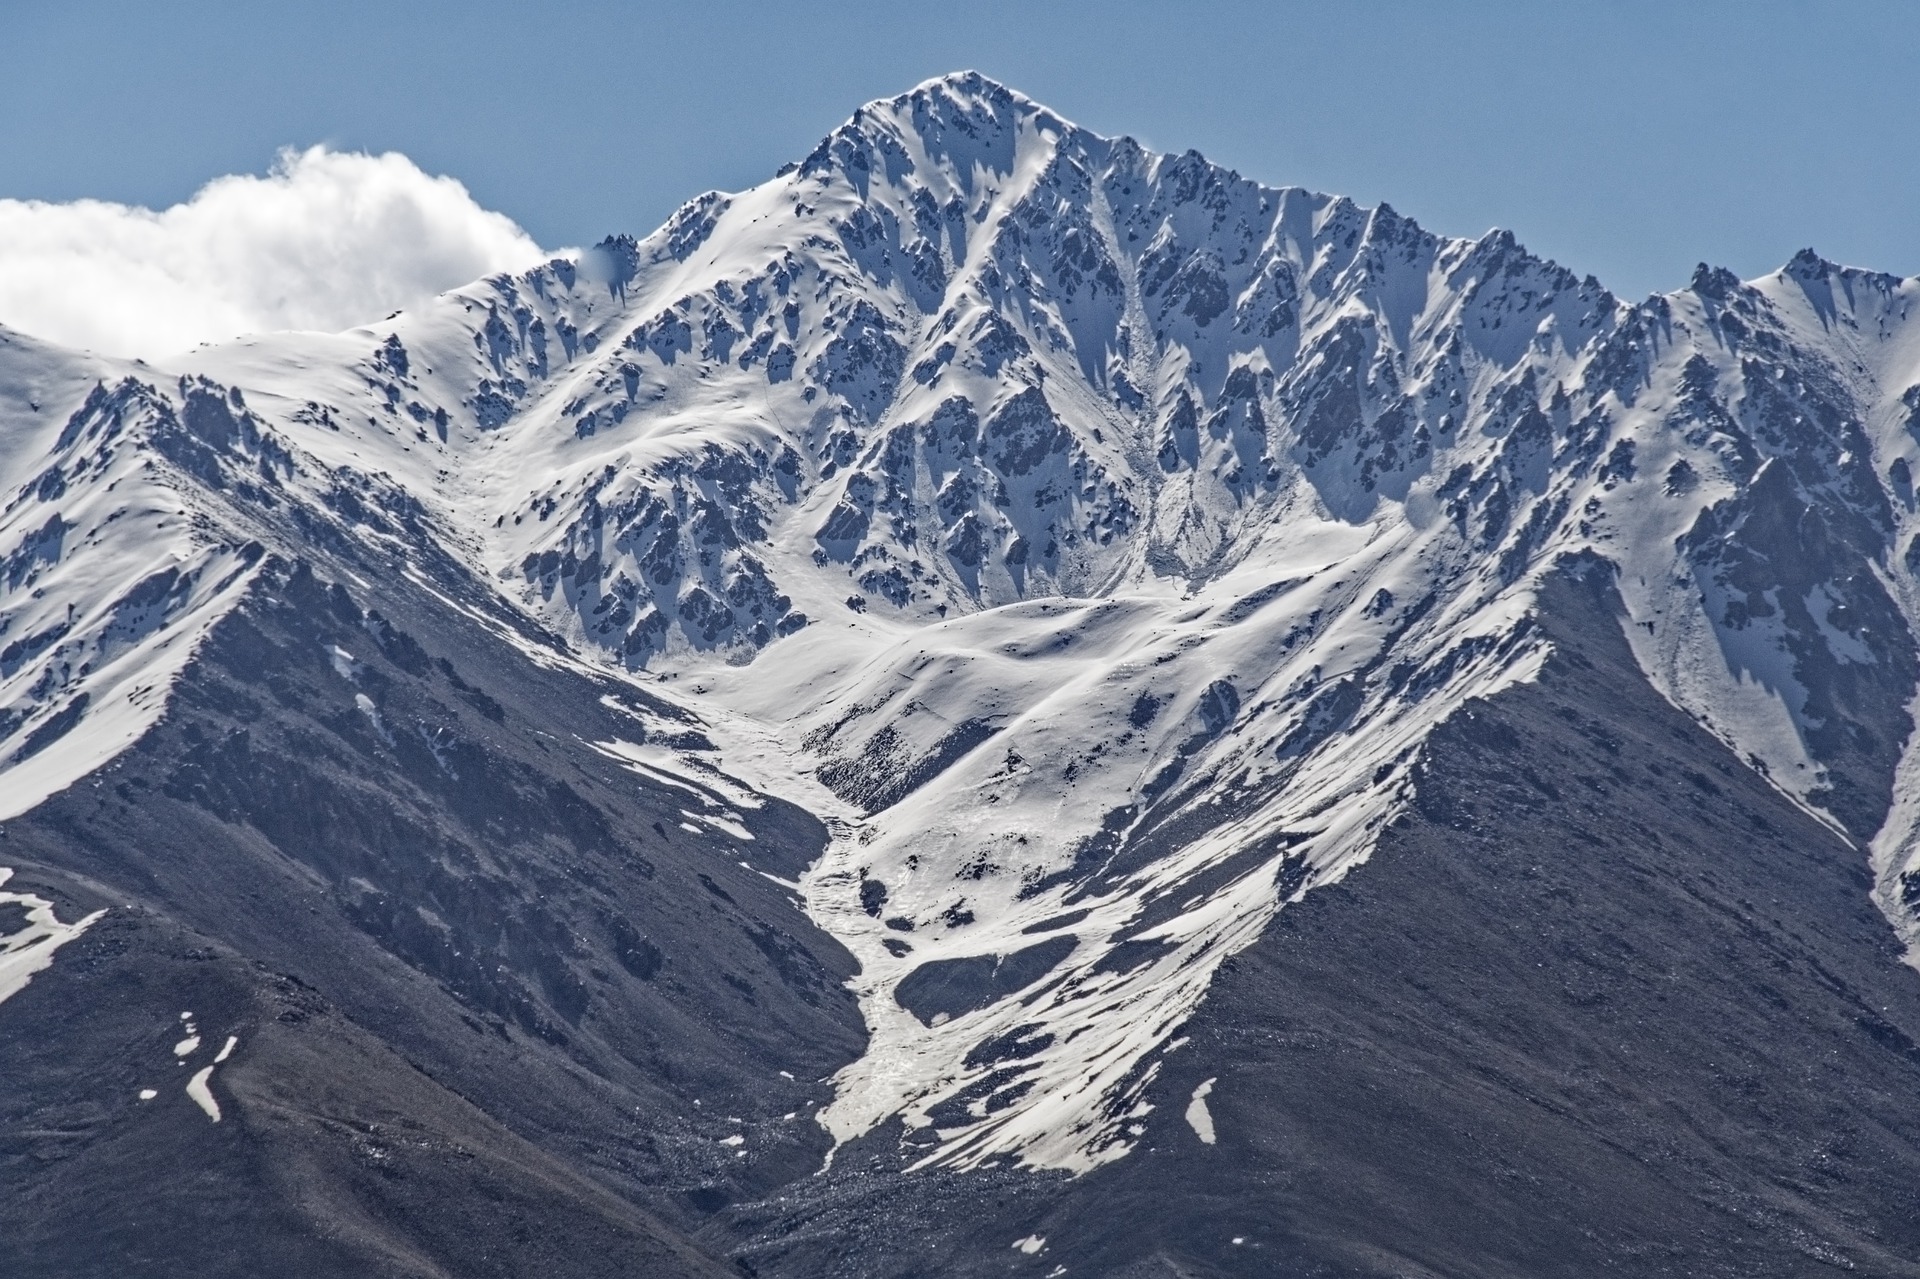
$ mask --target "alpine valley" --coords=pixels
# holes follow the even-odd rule
[[[1508,233],[1448,240],[1402,217],[1096,135],[971,72],[863,108],[804,159],[749,192],[696,198],[659,230],[473,284],[363,330],[250,337],[149,367],[0,336],[0,1271],[10,1276],[1397,1276],[1920,1276],[1920,512],[1920,285],[1805,253],[1754,282],[1703,266],[1684,290],[1632,303],[1529,253]]]

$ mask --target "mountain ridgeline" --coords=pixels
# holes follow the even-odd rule
[[[1632,303],[1527,252],[1510,234],[1440,238],[1404,217],[1096,135],[971,72],[869,106],[761,187],[691,201],[658,231],[473,284],[363,331],[249,337],[148,368],[0,337],[0,909],[0,1056],[11,1081],[0,1254],[14,1274],[436,1274],[1671,1275],[1920,1274],[1920,978],[1902,958],[1920,935],[1920,514],[1920,285],[1806,254],[1751,283],[1703,265],[1686,289]]]

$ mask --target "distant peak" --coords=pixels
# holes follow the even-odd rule
[[[1863,283],[1884,292],[1899,288],[1904,282],[1899,275],[1850,266],[1824,258],[1811,248],[1805,248],[1798,253],[1780,270],[1779,275],[1807,286],[1835,280]]]

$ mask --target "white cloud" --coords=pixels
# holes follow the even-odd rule
[[[93,200],[57,203],[0,199],[0,324],[58,343],[117,355],[155,357],[245,333],[284,329],[338,330],[369,322],[487,274],[529,266],[543,258],[540,248],[507,216],[481,208],[457,179],[429,176],[402,154],[365,155],[317,148],[283,151],[268,176],[220,176],[186,202],[161,211]]]

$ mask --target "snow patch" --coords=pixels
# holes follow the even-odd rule
[[[215,1068],[210,1065],[197,1070],[186,1085],[186,1093],[214,1123],[221,1122],[222,1117],[220,1105],[210,1089],[210,1080]]]
[[[1184,1116],[1187,1122],[1202,1143],[1208,1145],[1216,1145],[1216,1134],[1213,1120],[1206,1099],[1211,1094],[1217,1078],[1209,1078],[1195,1088]]]

